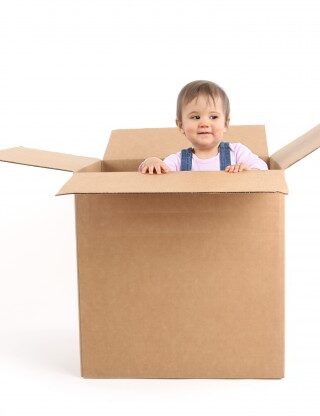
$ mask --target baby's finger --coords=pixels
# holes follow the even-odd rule
[[[234,167],[234,172],[237,173],[239,172],[240,165],[238,164],[237,163]]]
[[[166,164],[164,163],[162,163],[161,166],[162,171],[165,173],[169,172],[170,170]]]
[[[151,165],[149,167],[149,172],[147,173],[152,174],[154,173],[154,167],[155,166]]]
[[[148,167],[144,165],[141,169],[141,173],[145,174],[147,171]]]
[[[161,170],[161,165],[157,165],[155,166],[156,172],[157,174],[161,174],[162,173]]]

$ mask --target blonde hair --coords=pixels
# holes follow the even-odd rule
[[[230,105],[228,97],[225,92],[220,86],[215,83],[210,81],[201,80],[197,80],[189,83],[183,87],[178,96],[177,101],[177,109],[176,116],[178,121],[182,122],[182,107],[190,102],[195,98],[201,95],[207,96],[208,98],[211,97],[215,105],[215,99],[219,97],[221,100],[224,112],[226,123],[228,125],[230,118]]]

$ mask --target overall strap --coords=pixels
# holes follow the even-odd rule
[[[227,166],[231,165],[231,159],[229,142],[221,142],[219,145],[220,168],[221,171],[224,171]],[[192,156],[193,154],[191,146],[190,148],[181,150],[181,166],[180,170],[183,171],[190,171],[192,167]]]
[[[189,147],[191,148],[181,150],[181,166],[180,170],[183,171],[191,171],[192,165],[192,157],[193,153],[192,151],[192,147]]]
[[[220,158],[220,170],[223,171],[224,171],[227,166],[231,165],[231,161],[230,150],[229,142],[221,142],[219,146]]]

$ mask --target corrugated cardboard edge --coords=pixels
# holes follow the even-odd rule
[[[146,175],[136,172],[105,172],[75,173],[72,178],[68,181],[56,195],[79,194],[125,194],[184,193],[255,193],[266,192],[270,193],[278,192],[284,194],[288,193],[287,187],[284,176],[284,171],[275,170],[273,171],[250,171],[233,174],[225,172],[217,172],[213,171],[205,172],[171,172],[160,175]]]
[[[78,217],[78,202],[77,195],[75,195],[74,198],[75,221],[76,246],[77,272],[77,276],[78,298],[78,312],[79,320],[78,318],[79,338],[80,359],[81,373],[82,377],[84,372],[83,366],[83,362],[82,355],[83,357],[82,346],[82,333],[81,326],[82,328],[81,321],[81,296],[80,289],[81,291],[80,285],[81,287],[79,280],[80,276],[79,265],[79,257],[78,236],[78,231],[77,227]]]
[[[320,124],[319,124],[292,142],[282,148],[270,156],[270,169],[285,169],[302,159],[320,147]]]
[[[47,168],[51,169],[75,172],[79,171],[87,166],[97,162],[101,162],[99,159],[62,153],[47,151],[38,149],[34,149],[22,147],[16,147],[12,148],[0,150],[0,161],[20,164],[37,167]]]
[[[141,377],[135,376],[137,377],[121,376],[99,376],[92,374],[81,373],[81,377],[85,379],[93,379],[97,380],[108,379],[123,379],[127,380],[131,379],[136,380],[191,380],[248,380],[280,380],[285,377],[285,373],[278,374],[273,377],[253,376],[246,376],[228,377],[224,376],[201,377],[197,376],[193,377],[174,376],[162,377]]]

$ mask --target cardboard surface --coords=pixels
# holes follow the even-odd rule
[[[92,378],[106,377],[117,378],[283,378],[284,355],[283,224],[283,194],[161,195],[76,195],[77,215],[76,219],[80,302],[82,376]]]
[[[270,169],[285,169],[289,167],[306,156],[320,147],[320,124],[319,124],[301,136],[297,139],[285,146],[281,149],[274,153],[270,158]]]
[[[100,160],[92,158],[61,153],[21,147],[17,147],[13,148],[0,150],[0,161],[9,162],[40,167],[55,169],[59,170],[75,172],[86,166],[98,161]]]
[[[117,193],[214,193],[273,192],[288,193],[283,171],[248,171],[241,174],[232,174],[225,172],[171,172],[160,175],[145,175],[138,172],[108,172],[76,173],[63,187],[57,195],[74,194]]]
[[[139,163],[146,158],[152,156],[156,156],[160,158],[164,158],[170,154],[175,153],[184,148],[190,147],[190,143],[181,132],[176,128],[151,128],[149,129],[133,129],[113,130],[111,134],[105,154],[104,159],[110,167],[116,166],[123,160],[133,160]],[[264,125],[248,126],[244,125],[242,126],[230,126],[224,138],[225,141],[241,142],[246,145],[255,153],[268,163],[268,152]]]

